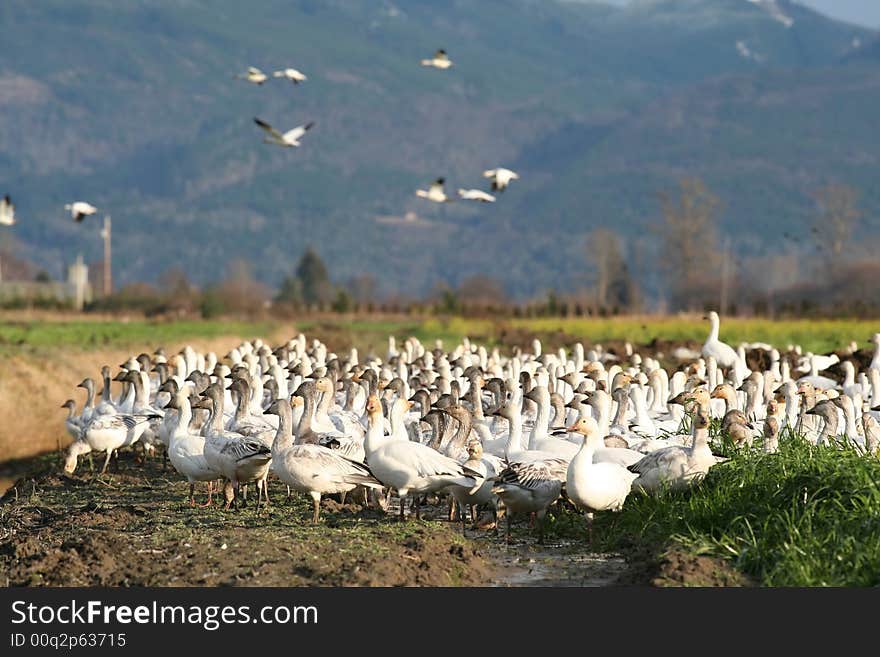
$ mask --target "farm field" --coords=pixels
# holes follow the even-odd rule
[[[0,412],[13,420],[0,429],[0,474],[7,490],[0,507],[0,585],[425,585],[429,586],[554,585],[871,586],[880,584],[880,463],[848,449],[810,447],[788,434],[777,455],[726,451],[732,460],[713,469],[703,483],[691,490],[659,497],[631,496],[620,514],[597,513],[592,546],[586,540],[586,521],[571,505],[562,505],[548,517],[546,544],[538,546],[526,520],[516,522],[510,546],[491,528],[466,530],[446,520],[446,507],[430,505],[423,520],[400,523],[392,515],[324,499],[321,526],[310,525],[308,499],[296,495],[288,501],[277,479],[270,486],[273,502],[268,510],[191,509],[185,502],[187,484],[158,461],[137,462],[132,452],[123,453],[116,471],[99,478],[84,463],[74,476],[61,474],[60,450],[68,443],[60,402],[73,397],[81,405],[82,391],[74,387],[85,376],[96,376],[101,365],[115,367],[130,355],[164,346],[170,352],[188,344],[223,355],[241,340],[259,337],[275,344],[301,331],[338,351],[354,346],[363,352],[385,353],[389,333],[401,341],[412,334],[427,345],[440,338],[448,348],[463,337],[504,349],[541,339],[545,350],[568,347],[575,341],[619,351],[625,341],[647,354],[681,345],[699,349],[708,329],[701,317],[487,321],[463,319],[310,319],[297,322],[156,322],[12,316],[0,321]],[[789,343],[817,353],[841,351],[854,339],[865,354],[878,322],[856,320],[779,322],[725,319],[720,337],[735,345],[741,340],[770,342],[785,349]],[[292,558],[290,543],[300,546]]]

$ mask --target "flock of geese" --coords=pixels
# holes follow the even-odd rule
[[[66,426],[73,440],[66,454],[64,471],[73,474],[79,457],[90,452],[105,452],[103,473],[116,450],[140,443],[147,452],[162,448],[173,468],[190,484],[189,503],[195,505],[195,484],[206,482],[210,506],[215,482],[221,482],[226,509],[246,502],[247,485],[255,484],[258,507],[269,503],[268,482],[270,475],[313,500],[313,522],[319,522],[321,496],[351,494],[362,504],[389,510],[396,493],[402,520],[408,497],[415,517],[427,496],[445,496],[465,527],[468,515],[476,527],[480,510],[506,512],[508,539],[512,514],[533,514],[543,539],[543,519],[556,500],[566,499],[587,513],[620,509],[633,490],[652,495],[665,489],[689,487],[724,459],[713,454],[709,423],[715,417],[735,444],[773,453],[778,449],[780,431],[788,426],[809,442],[849,441],[871,456],[878,452],[880,388],[880,334],[873,337],[876,354],[870,367],[856,376],[851,362],[842,383],[815,373],[822,357],[790,351],[783,357],[769,345],[747,345],[769,351],[770,368],[751,372],[746,364],[746,344],[734,349],[718,340],[719,317],[712,312],[710,334],[701,352],[669,372],[652,356],[643,357],[629,347],[619,356],[598,347],[586,351],[579,342],[570,351],[544,352],[540,340],[507,356],[465,339],[448,352],[439,341],[432,350],[411,337],[400,346],[389,336],[387,354],[361,359],[356,349],[340,355],[301,334],[273,348],[259,340],[241,343],[222,358],[187,347],[178,353],[142,353],[125,361],[114,376],[109,366],[102,367],[100,394],[92,377],[80,382],[87,399],[78,414],[75,400],[68,400]],[[122,385],[118,394],[112,394],[113,381]]]
[[[284,147],[297,147],[301,145],[300,139],[315,125],[314,120],[295,127],[285,132],[281,132],[259,117],[255,117],[254,122],[269,135],[263,142]],[[517,173],[503,166],[483,171],[483,177],[490,179],[491,191],[500,192],[507,188],[511,181],[520,178]],[[438,203],[454,202],[455,198],[445,191],[445,177],[438,177],[427,190],[421,189],[416,190],[416,196]],[[472,188],[468,189],[458,188],[458,199],[487,203],[496,202],[496,196],[480,189]],[[421,59],[422,66],[444,70],[451,68],[453,64],[445,50],[439,48],[431,59]],[[270,78],[259,68],[250,66],[246,73],[235,76],[257,85],[261,85]],[[273,77],[287,79],[297,84],[309,78],[293,67],[273,72]]]
[[[258,117],[254,117],[254,123],[266,133],[264,143],[290,148],[302,146],[301,140],[316,123],[311,121],[284,131],[278,130],[269,123]],[[519,178],[518,173],[503,167],[483,171],[483,176],[490,180],[490,189],[495,192],[500,192],[507,188],[511,181]],[[439,177],[426,190],[418,189],[415,195],[437,203],[448,203],[457,199],[445,192],[445,178]],[[68,211],[75,222],[80,223],[87,217],[98,212],[98,208],[85,201],[75,201],[64,205],[64,209]],[[458,199],[486,203],[496,202],[496,196],[480,189],[472,188],[468,189],[458,188]],[[0,201],[0,225],[13,226],[16,222],[15,207],[8,193]],[[298,85],[308,80],[307,76],[296,68],[288,67],[283,69],[273,71],[271,76]],[[431,59],[421,59],[421,65],[442,70],[451,68],[453,64],[444,49],[438,49]],[[237,74],[233,77],[261,86],[271,77],[257,67],[249,66],[246,72]]]

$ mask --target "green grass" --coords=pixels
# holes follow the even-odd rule
[[[709,324],[698,317],[660,317],[640,316],[609,318],[474,319],[459,318],[329,318],[295,321],[296,329],[324,340],[334,337],[331,348],[340,349],[354,346],[384,354],[388,335],[395,335],[399,343],[412,335],[431,348],[439,338],[448,349],[466,336],[488,346],[517,344],[528,349],[532,337],[542,338],[546,349],[572,345],[576,340],[591,344],[624,340],[643,346],[655,339],[702,342],[707,334]],[[0,321],[0,353],[26,349],[45,349],[63,346],[89,349],[109,346],[158,345],[173,341],[236,335],[267,338],[282,325],[277,321],[172,321],[75,319],[70,321]],[[768,342],[784,350],[790,344],[799,344],[803,350],[824,353],[843,348],[853,339],[862,347],[868,347],[868,337],[880,327],[880,322],[865,320],[802,320],[724,319],[720,338],[734,345],[740,342]]]
[[[619,514],[597,514],[594,533],[607,549],[631,549],[634,543],[660,553],[678,544],[690,552],[725,558],[737,569],[767,586],[875,586],[880,584],[880,460],[860,455],[855,449],[812,446],[790,434],[781,441],[779,454],[769,455],[756,451],[738,453],[728,462],[712,468],[703,482],[689,490],[651,496],[633,493]]]
[[[91,348],[132,345],[153,345],[157,347],[169,342],[189,339],[218,337],[226,335],[265,336],[277,326],[270,322],[220,321],[195,321],[155,322],[144,320],[123,321],[119,320],[106,321],[74,320],[70,321],[48,321],[6,322],[0,323],[0,351],[12,351],[24,349],[42,349],[62,347]]]
[[[789,344],[799,344],[803,350],[824,353],[843,348],[853,340],[863,347],[868,345],[870,336],[880,328],[879,321],[846,319],[836,320],[777,320],[746,318],[726,318],[722,320],[720,338],[734,346],[741,342],[766,342],[783,349]],[[655,338],[680,341],[689,340],[704,341],[708,333],[708,322],[698,317],[648,317],[633,317],[570,319],[555,318],[512,320],[510,326],[539,333],[549,333],[560,331],[596,342],[615,340],[628,340],[634,344],[647,344]]]

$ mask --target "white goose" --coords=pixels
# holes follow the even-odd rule
[[[236,77],[261,86],[268,78],[258,67],[249,66],[246,73],[237,75]]]
[[[585,510],[589,519],[590,539],[592,543],[592,513],[596,511],[611,510],[615,511],[621,508],[632,487],[632,483],[638,475],[615,463],[602,462],[594,463],[593,454],[597,448],[604,447],[604,443],[594,419],[584,417],[568,429],[582,435],[584,439],[581,448],[569,464],[566,479],[566,494],[575,505]]]
[[[84,201],[77,201],[70,204],[65,204],[64,208],[70,212],[73,219],[77,222],[82,222],[85,217],[96,213],[98,208]]]
[[[395,490],[400,498],[400,518],[404,517],[406,495],[416,493],[416,517],[419,518],[418,494],[438,491],[452,484],[470,487],[471,492],[475,492],[483,482],[480,473],[467,470],[459,463],[422,444],[407,440],[397,440],[384,436],[382,409],[378,396],[370,395],[367,405],[369,425],[365,441],[366,461],[376,479]]]
[[[491,188],[494,191],[504,191],[512,180],[519,179],[519,175],[515,172],[509,169],[501,167],[490,169],[483,172],[483,177],[492,179]]]
[[[6,225],[10,226],[16,224],[15,213],[15,207],[8,193],[0,201],[0,225]]]
[[[169,440],[168,451],[168,457],[176,471],[185,477],[190,484],[189,499],[189,505],[195,506],[194,490],[196,482],[208,482],[208,500],[201,506],[208,507],[212,504],[213,481],[221,478],[222,474],[210,466],[205,457],[205,437],[189,432],[189,426],[192,419],[192,408],[186,388],[176,392],[164,408],[178,410],[175,425]]]
[[[441,177],[433,182],[428,190],[418,189],[415,193],[418,197],[427,199],[431,201],[439,203],[452,202],[453,199],[447,195],[444,188],[445,178]]]
[[[661,491],[664,487],[683,488],[702,478],[717,461],[708,445],[709,433],[709,419],[707,411],[701,407],[693,420],[693,444],[689,447],[672,446],[652,452],[640,461],[632,465],[628,469],[639,476],[632,483],[633,489],[640,489],[650,493]]]
[[[68,399],[60,407],[68,409],[68,415],[65,421],[65,427],[68,433],[73,440],[79,440],[81,437],[82,428],[80,420],[80,417],[76,416],[76,402],[72,399]]]
[[[472,200],[485,203],[491,203],[496,201],[496,197],[481,190],[477,189],[465,189],[459,188],[457,191],[460,198],[466,200]]]
[[[79,455],[94,451],[103,451],[107,454],[100,474],[105,473],[113,452],[124,445],[135,443],[152,420],[160,419],[160,415],[117,414],[113,415],[95,415],[87,425],[82,428],[81,438],[70,445],[64,465],[64,471],[70,475],[75,471]]]
[[[310,495],[313,501],[313,523],[317,523],[320,515],[320,502],[322,494],[345,494],[359,485],[380,489],[383,485],[372,475],[368,467],[362,463],[345,458],[337,451],[312,443],[294,443],[292,431],[292,415],[290,403],[283,399],[277,399],[270,404],[265,413],[279,415],[279,425],[272,446],[273,468],[279,479],[293,489]]]
[[[278,145],[284,147],[299,147],[301,144],[300,139],[315,125],[314,121],[296,127],[286,132],[282,133],[263,120],[255,117],[254,122],[270,135],[264,139],[264,143]]]
[[[204,452],[207,463],[212,468],[220,472],[227,481],[224,491],[226,511],[237,500],[240,485],[253,481],[265,481],[271,459],[271,449],[262,442],[224,429],[223,422],[222,401],[224,392],[215,382],[205,390],[205,396],[193,407],[208,409],[211,413],[210,421],[205,426],[206,442]],[[262,496],[258,495],[258,507]]]
[[[421,66],[432,67],[439,69],[447,69],[454,65],[452,63],[444,49],[438,49],[431,59],[421,59]]]
[[[568,463],[565,459],[549,459],[536,461],[511,463],[496,476],[492,490],[501,500],[506,508],[507,524],[506,539],[509,543],[511,528],[511,518],[514,513],[535,513],[539,522],[539,543],[543,543],[544,531],[544,519],[550,505],[559,497],[567,471]]]
[[[721,368],[730,368],[739,364],[739,357],[736,351],[729,345],[719,340],[720,320],[718,313],[712,310],[704,319],[708,319],[711,324],[711,330],[702,348],[701,353],[704,358],[712,357]]]
[[[306,75],[296,69],[288,67],[284,69],[275,71],[273,73],[273,77],[278,78],[284,78],[290,81],[294,84],[298,84],[308,79]]]

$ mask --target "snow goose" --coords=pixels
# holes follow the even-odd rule
[[[482,482],[479,488],[472,493],[470,488],[454,484],[448,488],[448,492],[452,495],[458,505],[462,526],[464,527],[466,520],[465,508],[469,509],[473,526],[475,529],[477,522],[476,508],[486,504],[491,506],[494,519],[497,523],[497,511],[498,497],[492,490],[494,483],[493,479],[501,469],[499,460],[484,458],[482,446],[478,441],[473,441],[467,446],[468,459],[463,463],[463,467],[480,474],[482,478]]]
[[[75,442],[70,446],[64,465],[64,471],[70,475],[75,471],[78,455],[94,451],[103,451],[107,454],[100,474],[105,473],[113,452],[124,445],[135,443],[151,421],[162,417],[154,414],[141,415],[137,414],[116,414],[114,415],[95,415],[82,429],[81,440]]]
[[[205,428],[206,440],[204,454],[208,465],[221,473],[226,480],[224,495],[226,502],[225,511],[237,501],[239,487],[252,481],[265,481],[271,458],[271,449],[259,440],[223,429],[223,398],[224,392],[216,382],[204,391],[204,397],[193,407],[210,410],[210,418]],[[259,509],[260,495],[256,505]]]
[[[817,402],[813,407],[806,411],[806,415],[812,415],[820,417],[824,420],[824,425],[820,434],[819,434],[815,444],[821,445],[827,440],[838,435],[839,416],[837,407],[832,400],[825,399]]]
[[[308,79],[306,75],[296,69],[288,67],[284,69],[275,71],[273,73],[273,77],[278,78],[284,78],[290,81],[294,84],[298,84]]]
[[[284,147],[299,147],[301,144],[300,139],[315,125],[314,121],[309,122],[282,133],[263,120],[255,117],[254,122],[261,128],[268,133],[269,137],[264,138],[264,143],[278,145]]]
[[[447,69],[453,66],[453,62],[449,59],[448,55],[444,49],[438,49],[434,54],[434,56],[430,59],[422,59],[420,63],[422,66],[440,69]]]
[[[708,446],[709,432],[709,417],[705,408],[701,408],[694,417],[693,428],[693,441],[690,447],[671,446],[651,453],[627,469],[639,476],[632,483],[633,489],[642,490],[649,493],[661,491],[664,487],[675,489],[686,487],[702,478],[717,461]]]
[[[415,492],[415,516],[419,519],[418,495],[424,493],[436,492],[452,484],[468,486],[474,493],[482,483],[482,477],[479,473],[464,469],[458,462],[422,444],[406,440],[396,440],[390,437],[385,437],[382,431],[383,423],[382,408],[378,397],[371,395],[367,404],[369,427],[365,441],[366,461],[376,479],[396,491],[400,499],[400,518],[405,517],[405,497]]]
[[[290,402],[284,399],[277,399],[266,408],[266,413],[279,415],[279,424],[272,446],[273,469],[280,480],[296,491],[309,494],[313,502],[312,522],[317,524],[320,514],[320,501],[323,494],[340,494],[344,495],[359,485],[380,489],[383,485],[374,477],[366,465],[343,456],[337,451],[311,442],[300,442],[295,444],[292,432],[292,414]]]
[[[65,204],[64,208],[70,212],[73,219],[77,222],[82,222],[85,217],[97,213],[97,208],[87,202],[81,201],[77,201],[70,204]]]
[[[11,226],[16,223],[15,212],[15,207],[9,195],[7,193],[0,201],[0,225],[6,225]]]
[[[510,540],[512,514],[523,513],[535,513],[539,522],[539,543],[543,543],[544,531],[544,520],[548,508],[559,497],[567,472],[568,460],[552,458],[551,459],[511,463],[495,476],[491,491],[499,497],[505,506],[507,518],[506,542]]]
[[[428,190],[418,189],[415,193],[418,197],[427,199],[434,202],[441,203],[452,202],[452,198],[446,194],[444,187],[445,182],[445,178],[441,177],[436,179],[434,183],[432,183]]]
[[[254,84],[261,85],[269,78],[258,67],[249,66],[246,73],[235,75],[239,79],[244,79]]]
[[[797,384],[808,383],[818,390],[829,390],[837,387],[837,381],[828,377],[819,375],[819,371],[831,366],[823,367],[828,361],[824,360],[826,357],[808,353],[807,355],[809,366],[809,374],[808,374],[797,379]]]
[[[81,436],[82,428],[79,417],[76,414],[76,402],[72,399],[68,399],[60,407],[68,409],[68,415],[65,419],[65,428],[73,440],[79,440]]]
[[[477,189],[465,189],[459,188],[457,191],[460,198],[466,200],[471,200],[486,203],[491,203],[496,201],[496,197],[481,190]]]
[[[189,505],[196,506],[194,494],[196,482],[208,482],[208,499],[203,506],[208,507],[212,504],[213,481],[221,478],[222,473],[208,465],[205,455],[205,437],[190,432],[189,426],[192,419],[191,403],[186,389],[181,389],[175,393],[164,408],[177,411],[173,430],[169,439],[168,457],[175,470],[187,479],[190,485],[189,496]]]
[[[704,358],[713,357],[719,366],[726,369],[740,365],[740,360],[736,351],[729,345],[719,340],[720,320],[718,313],[712,310],[704,319],[708,319],[711,324],[710,333],[702,348],[701,353]]]
[[[586,511],[589,524],[590,540],[592,544],[592,520],[594,511],[610,510],[615,511],[620,509],[631,489],[632,483],[638,475],[615,463],[602,462],[598,463],[594,462],[593,454],[596,449],[605,446],[594,419],[585,417],[578,420],[569,430],[581,434],[584,438],[581,448],[569,464],[566,477],[566,495],[578,507]]]
[[[483,177],[491,179],[491,190],[500,192],[505,190],[512,180],[518,179],[519,175],[515,172],[507,168],[497,167],[499,168],[490,169],[483,172]]]

